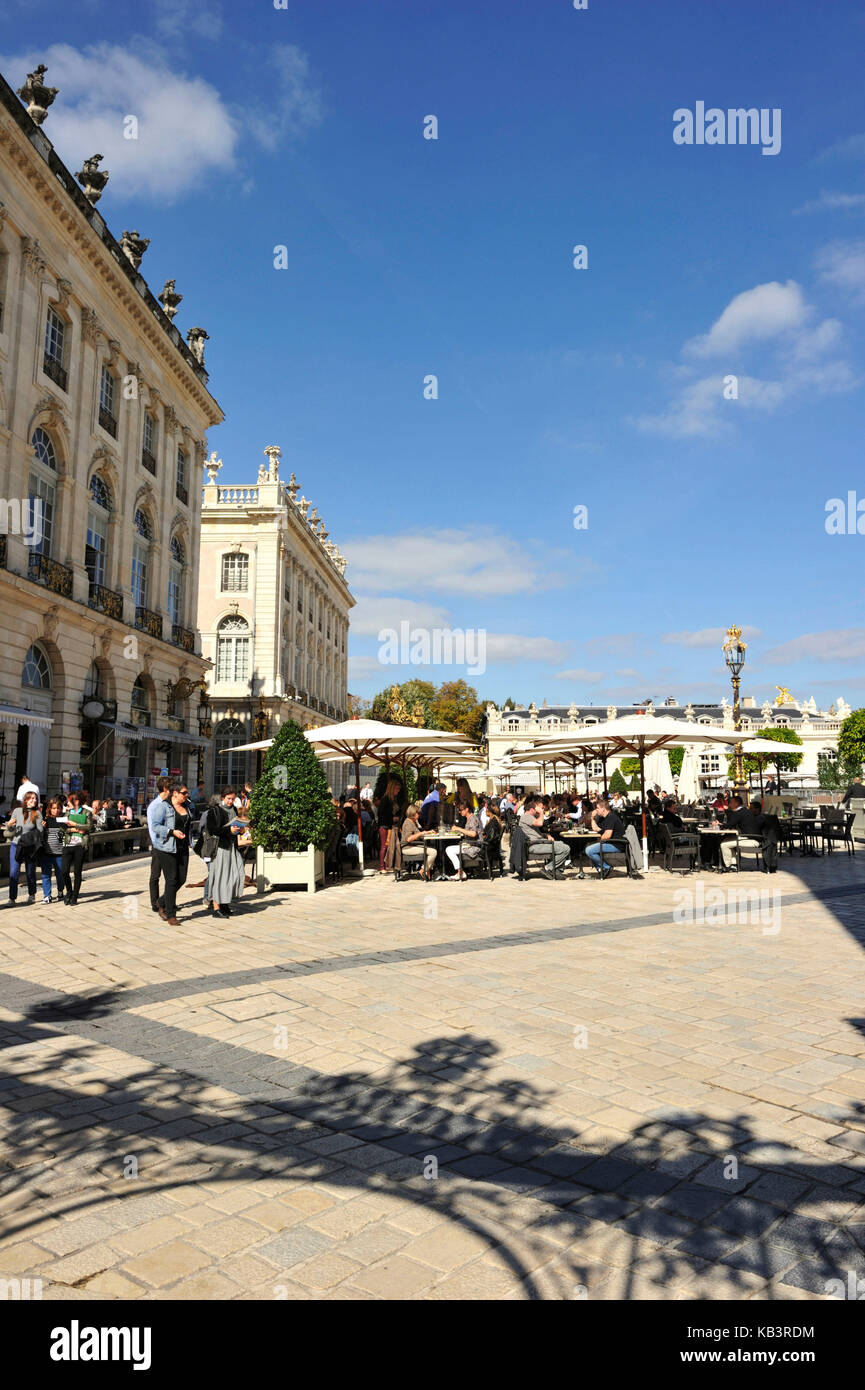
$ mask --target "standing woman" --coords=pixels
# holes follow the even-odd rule
[[[188,806],[188,790],[184,784],[172,791],[171,800],[175,815],[175,829],[182,833],[183,838],[177,838],[176,856],[177,862],[177,869],[175,893],[184,885],[188,874],[190,834],[192,818]]]
[[[213,914],[230,917],[232,900],[241,897],[244,885],[243,861],[236,842],[238,834],[246,827],[236,819],[234,803],[235,795],[233,788],[227,787],[222,790],[219,803],[208,811],[206,823],[207,832],[216,838],[217,847],[210,863],[207,888]]]
[[[51,890],[52,870],[56,878],[57,888],[56,902],[62,900],[64,895],[63,851],[66,843],[66,832],[64,826],[58,822],[63,815],[63,807],[60,798],[52,797],[47,802],[44,820],[43,843],[41,858],[43,904],[49,904],[52,900]]]
[[[9,849],[9,902],[14,905],[17,900],[20,873],[23,865],[25,870],[28,892],[28,904],[35,902],[36,882],[36,865],[41,850],[43,822],[36,790],[24,792],[21,805],[13,810],[7,826],[13,833]]]
[[[66,891],[64,901],[68,905],[77,905],[81,884],[83,860],[92,823],[92,813],[83,805],[82,794],[70,791],[66,822],[68,840],[62,851],[62,864],[64,883]]]
[[[387,782],[384,795],[379,802],[377,807],[379,834],[379,868],[381,873],[386,872],[386,858],[388,843],[395,828],[395,819],[398,813],[399,794],[401,789],[401,785],[396,778],[390,777]]]
[[[477,800],[473,793],[468,780],[464,777],[457,778],[456,789],[455,802],[459,803],[461,801],[469,806],[470,810],[475,810],[477,807]]]

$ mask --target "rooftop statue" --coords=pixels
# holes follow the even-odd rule
[[[133,266],[135,270],[139,268],[143,255],[149,246],[150,238],[141,238],[137,230],[124,230],[120,242],[121,248]]]
[[[279,446],[267,446],[263,451],[268,460],[267,469],[267,474],[268,480],[274,482],[279,480],[279,468],[281,456],[281,450]]]
[[[776,707],[795,703],[791,693],[788,688],[776,685],[776,689],[779,693],[774,702]]]
[[[175,292],[175,279],[170,279],[165,282],[163,289],[158,298],[167,317],[173,321],[183,296]]]
[[[47,68],[45,64],[39,64],[34,71],[28,74],[25,82],[17,94],[26,105],[28,113],[33,121],[38,125],[42,125],[47,115],[48,108],[54,102],[59,89],[47,86],[43,81]]]
[[[82,169],[74,175],[82,186],[85,198],[94,206],[100,199],[110,176],[108,170],[100,171],[98,167],[104,156],[98,152],[84,161]]]

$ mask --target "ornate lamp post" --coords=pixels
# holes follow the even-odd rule
[[[206,683],[202,677],[199,689],[199,702],[197,711],[199,732],[200,736],[208,740],[212,737],[212,729],[211,714]],[[203,778],[204,758],[204,746],[199,744],[198,757],[197,782],[201,782]]]
[[[730,671],[734,695],[733,708],[734,726],[738,734],[741,732],[740,692],[741,672],[744,666],[747,646],[741,639],[742,629],[732,625],[727,631],[723,649],[726,663]],[[740,739],[735,744],[735,792],[741,796],[745,790],[744,759]]]
[[[269,719],[265,709],[263,699],[260,699],[259,709],[254,716],[252,723],[254,741],[262,741],[268,737]],[[259,750],[256,756],[257,762],[256,780],[260,779],[262,771],[263,752]]]

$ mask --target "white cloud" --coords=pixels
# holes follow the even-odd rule
[[[447,627],[450,623],[450,613],[444,608],[398,596],[376,597],[361,594],[350,616],[351,633],[356,636],[376,636],[384,628],[399,629],[401,622],[409,622],[413,628]]]
[[[221,36],[223,25],[222,8],[212,0],[204,4],[197,0],[155,0],[155,28],[160,37],[167,40],[178,40],[188,35],[215,40]]]
[[[706,335],[691,340],[685,347],[686,353],[699,357],[714,357],[735,353],[749,343],[762,342],[797,329],[806,321],[809,311],[801,288],[795,281],[789,280],[783,285],[778,282],[770,282],[742,292],[732,299]]]
[[[571,644],[544,637],[486,632],[486,653],[488,662],[501,663],[526,661],[539,662],[557,662],[563,660]]]
[[[843,241],[839,240],[828,245],[822,249],[817,258],[817,266],[821,279],[858,298],[865,296],[865,240]]]
[[[479,525],[456,529],[359,537],[345,543],[343,549],[349,560],[353,585],[357,590],[375,592],[392,591],[413,581],[422,591],[490,596],[508,595],[529,589],[546,589],[561,583],[561,578],[549,572],[549,553],[529,553],[515,540]]]
[[[808,202],[799,208],[794,209],[794,215],[825,211],[850,211],[865,209],[865,194],[852,194],[823,190],[820,194],[819,198]]]
[[[765,662],[792,662],[804,660],[819,661],[837,661],[860,660],[865,656],[865,628],[851,628],[843,630],[827,630],[822,632],[805,634],[774,647],[765,654]]]
[[[701,630],[672,632],[662,636],[662,642],[694,648],[721,647],[726,639],[726,630],[722,628],[706,628]],[[744,626],[742,630],[742,635],[746,641],[761,635],[760,630],[754,627]]]
[[[271,120],[231,107],[215,87],[202,78],[187,75],[176,66],[169,66],[163,48],[142,39],[134,50],[104,42],[81,50],[66,44],[51,45],[47,50],[0,57],[4,72],[25,74],[43,60],[48,66],[47,80],[60,90],[44,128],[62,159],[75,172],[82,160],[99,151],[111,176],[100,210],[116,193],[169,201],[197,189],[213,174],[234,169],[242,137],[248,132],[270,151],[285,135],[300,132],[321,119],[320,99],[308,80],[305,55],[290,45],[278,46],[267,55],[272,112]],[[129,115],[138,121],[137,139],[125,138]]]
[[[606,673],[587,670],[579,668],[564,670],[555,673],[555,678],[585,684],[597,684],[604,680]]]
[[[865,159],[865,134],[857,133],[837,142],[822,153],[821,158],[826,159],[831,159],[835,158],[856,160]]]

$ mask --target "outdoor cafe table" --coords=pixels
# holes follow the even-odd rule
[[[448,844],[458,843],[463,835],[463,831],[459,829],[448,831],[425,832],[423,836],[424,845],[432,844],[436,847],[438,871],[433,873],[433,878],[439,881],[446,879],[446,859],[445,850]]]
[[[789,835],[791,846],[795,836],[799,837],[802,856],[822,854],[822,849],[817,847],[817,839],[821,829],[820,823],[815,817],[792,816],[779,818],[779,825],[789,828]]]
[[[701,862],[707,864],[720,865],[720,851],[721,837],[736,839],[736,852],[737,868],[740,868],[740,858],[738,842],[739,838],[739,830],[721,827],[720,828],[697,826],[697,835],[714,837],[704,845],[701,841]],[[705,858],[703,853],[704,847],[706,851]]]
[[[597,831],[572,830],[561,832],[557,838],[566,842],[572,847],[576,848],[578,853],[577,862],[579,880],[584,879],[583,863],[585,858],[584,853],[589,843],[594,843],[600,840],[602,834]]]

